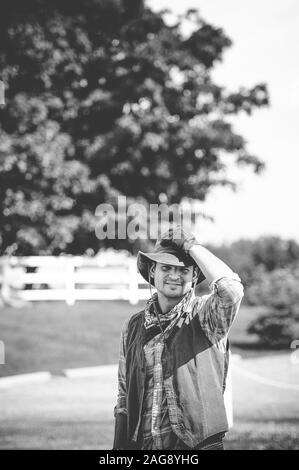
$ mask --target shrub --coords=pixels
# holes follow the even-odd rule
[[[252,305],[264,305],[269,308],[269,312],[260,316],[255,322],[250,324],[247,330],[249,334],[257,334],[261,342],[266,345],[283,347],[288,346],[292,340],[299,338],[299,265],[292,268],[276,269],[270,272],[260,269],[256,279],[246,292],[248,302]]]
[[[250,334],[254,334],[258,335],[260,342],[264,345],[274,347],[290,347],[290,342],[294,339],[299,338],[299,316],[292,311],[278,311],[278,310],[260,316],[256,322],[249,324],[248,333]]]

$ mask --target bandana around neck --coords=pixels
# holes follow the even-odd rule
[[[173,321],[176,317],[177,319],[186,311],[187,311],[193,297],[193,289],[190,289],[181,300],[178,304],[177,304],[168,312],[159,316],[159,318],[161,323],[166,322]],[[155,292],[152,297],[148,300],[145,306],[144,325],[146,329],[158,324],[158,322],[155,311],[154,307],[154,303],[158,304],[158,296]],[[158,307],[158,311],[160,310]]]

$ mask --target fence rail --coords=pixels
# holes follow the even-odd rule
[[[95,257],[65,256],[54,257],[44,256],[20,257],[6,257],[0,258],[0,272],[1,294],[2,301],[9,303],[27,301],[40,301],[63,300],[69,305],[73,305],[76,300],[126,300],[134,304],[149,297],[148,286],[137,270],[135,257],[107,252]]]

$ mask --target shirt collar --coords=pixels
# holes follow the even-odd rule
[[[179,303],[174,306],[169,312],[159,315],[160,323],[172,321],[176,318],[177,319],[184,313],[189,311],[192,301],[194,297],[194,290],[190,289],[184,296]],[[148,300],[145,307],[144,323],[145,329],[158,324],[158,322],[155,311],[154,307],[154,303],[156,303],[156,307],[159,312],[160,308],[158,302],[158,296],[155,292],[152,297]]]

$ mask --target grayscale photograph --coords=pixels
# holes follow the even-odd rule
[[[299,226],[296,205],[299,200],[298,120],[299,112],[299,2],[291,0],[0,0],[0,450],[44,450],[97,451],[97,464],[131,468],[138,464],[199,464],[203,450],[299,450]]]

